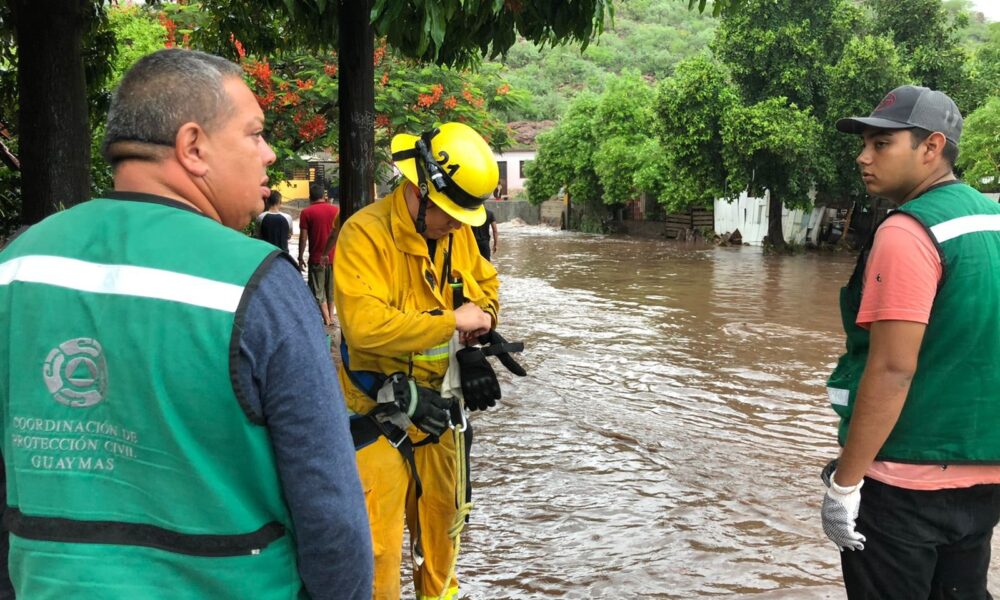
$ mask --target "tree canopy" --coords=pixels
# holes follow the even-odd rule
[[[978,109],[966,118],[960,144],[960,152],[957,165],[963,169],[966,181],[981,190],[1000,190],[1000,95],[992,97]]]
[[[739,95],[724,66],[708,55],[699,55],[679,64],[674,76],[661,83],[657,91],[656,106],[656,123],[664,154],[664,162],[653,172],[648,172],[646,182],[647,189],[656,190],[656,198],[671,210],[683,210],[690,206],[710,206],[715,199],[726,197],[739,190],[730,190],[727,184],[729,176],[723,161],[722,123],[724,116],[740,104]]]

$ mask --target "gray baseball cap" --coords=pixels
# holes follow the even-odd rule
[[[845,133],[860,134],[866,126],[884,129],[904,129],[917,127],[931,131],[943,133],[947,140],[957,145],[961,136],[963,118],[955,102],[944,93],[924,87],[905,85],[896,88],[887,94],[868,117],[853,117],[840,119],[835,123],[838,130]]]

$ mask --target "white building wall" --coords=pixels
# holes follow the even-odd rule
[[[522,171],[520,167],[521,161],[527,162],[533,160],[536,155],[536,150],[520,150],[518,151],[509,151],[502,153],[494,153],[496,159],[498,164],[502,162],[506,163],[507,193],[510,196],[525,188],[525,179]]]
[[[761,246],[763,238],[767,235],[769,210],[768,212],[769,192],[765,192],[764,198],[751,197],[744,191],[736,200],[729,202],[723,199],[715,199],[714,206],[715,234],[724,235],[737,230],[741,233],[743,243]],[[782,217],[784,239],[789,242],[800,243],[804,242],[812,211],[791,210],[784,207]]]

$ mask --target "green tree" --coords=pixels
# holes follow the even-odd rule
[[[829,179],[820,186],[820,194],[826,198],[864,197],[865,191],[855,160],[859,143],[857,137],[842,134],[832,126],[838,118],[868,115],[888,91],[910,81],[909,70],[891,38],[885,35],[879,36],[866,35],[851,39],[836,62],[825,69],[829,80],[828,117],[823,128],[823,145],[832,162]]]
[[[636,72],[627,72],[623,76],[613,79],[598,104],[593,123],[593,138],[598,142],[593,157],[593,167],[604,193],[603,202],[610,205],[623,204],[638,197],[638,191],[635,184],[636,173],[649,158],[644,152],[655,151],[647,146],[650,131],[654,126],[653,104],[655,93],[652,87]]]
[[[873,33],[891,36],[902,56],[908,57],[913,78],[920,84],[955,96],[959,95],[966,84],[963,72],[967,54],[961,46],[958,31],[968,23],[967,13],[959,12],[952,18],[940,0],[867,0],[873,14]]]
[[[813,185],[823,175],[822,170],[829,167],[820,143],[820,124],[808,109],[800,109],[782,97],[773,97],[749,106],[734,108],[724,116],[722,129],[724,145],[723,152],[725,166],[730,175],[730,185],[738,189],[747,189],[751,194],[762,196],[765,191],[769,192],[768,242],[778,250],[785,246],[782,225],[783,206],[790,208],[806,208],[811,205],[809,193]]]
[[[993,190],[1000,189],[1000,96],[994,96],[966,118],[960,145],[960,154],[956,165],[962,169],[964,179],[978,189],[984,190],[989,189]]]
[[[994,22],[984,28],[985,32],[983,41],[975,50],[971,58],[966,64],[966,85],[954,99],[964,114],[970,114],[980,107],[989,97],[997,95],[997,91],[1000,87],[1000,22]]]
[[[752,104],[766,99],[783,96],[796,105],[823,111],[828,91],[824,68],[832,56],[837,56],[851,35],[851,29],[858,17],[856,9],[841,0],[750,0],[740,12],[723,18],[711,47],[719,59],[727,65],[745,101]]]
[[[731,72],[745,106],[732,112],[724,125],[725,163],[730,173],[730,185],[770,190],[768,239],[777,249],[784,246],[781,218],[783,200],[789,206],[809,205],[803,176],[814,177],[810,185],[829,177],[831,167],[827,153],[804,151],[818,146],[821,130],[817,123],[826,121],[830,87],[826,67],[849,40],[861,17],[857,8],[842,0],[749,0],[741,10],[723,18],[712,47]],[[796,169],[788,168],[781,151],[803,161]],[[817,137],[809,140],[801,138],[809,132]],[[760,127],[759,134],[754,138],[752,126]]]
[[[652,162],[646,166],[639,178],[640,187],[656,194],[658,201],[672,211],[681,211],[693,206],[711,206],[715,199],[731,196],[733,191],[727,187],[728,174],[723,161],[722,118],[740,104],[740,99],[723,65],[706,54],[680,62],[674,75],[659,85],[655,106],[658,136],[661,140],[663,164]]]
[[[538,204],[564,191],[568,194],[573,205],[583,208],[584,221],[599,222],[606,213],[603,200],[604,194],[599,177],[594,169],[594,153],[599,141],[595,137],[594,118],[600,103],[600,98],[593,93],[583,92],[575,98],[563,118],[555,128],[538,136],[538,152],[535,159],[526,165],[528,199],[533,203]]]

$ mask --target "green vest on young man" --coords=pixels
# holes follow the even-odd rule
[[[262,267],[279,254],[271,245],[247,237],[171,201],[147,195],[116,193],[56,214],[21,234],[0,256],[0,313],[6,337],[0,341],[0,423],[8,497],[3,523],[10,531],[10,574],[19,598],[39,599],[244,599],[290,600],[305,597],[297,570],[290,516],[282,494],[268,432],[234,383],[238,338],[247,295]]]
[[[1000,349],[1000,277],[996,271],[1000,263],[1000,206],[965,184],[955,182],[937,186],[901,206],[898,211],[911,216],[923,225],[939,250],[942,263],[942,275],[918,357],[918,364],[900,418],[877,456],[879,460],[928,464],[1000,463],[1000,368],[996,368]],[[859,384],[868,355],[870,333],[855,324],[861,300],[866,253],[862,254],[850,283],[841,290],[840,303],[848,347],[827,383],[832,406],[840,417],[839,442],[844,446]]]

